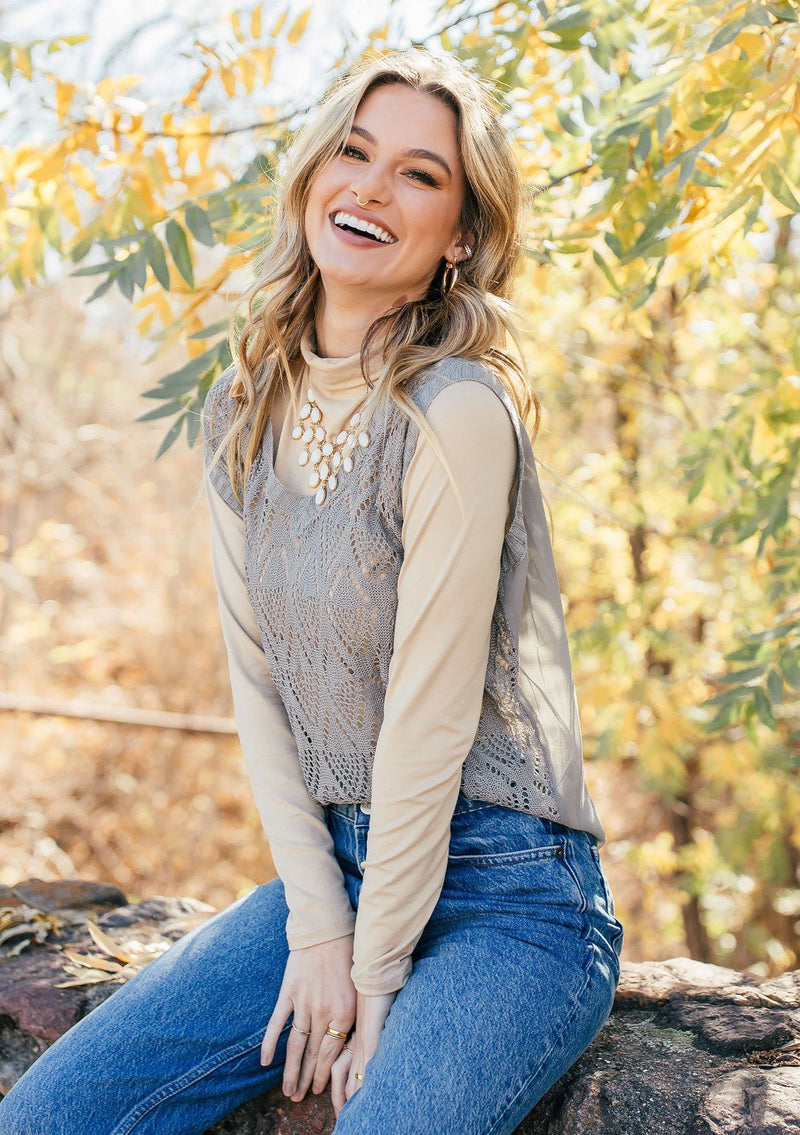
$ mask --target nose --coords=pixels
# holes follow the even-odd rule
[[[363,205],[370,203],[385,204],[389,197],[390,191],[386,179],[377,167],[377,164],[373,164],[370,170],[361,170],[358,177],[351,184],[351,190],[354,194],[356,199]]]

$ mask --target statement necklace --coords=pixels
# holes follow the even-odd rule
[[[366,448],[371,440],[366,430],[357,431],[362,418],[362,412],[366,397],[361,404],[361,408],[352,413],[346,426],[333,437],[329,436],[323,424],[323,412],[317,403],[312,387],[307,387],[306,400],[299,413],[299,421],[292,430],[291,438],[302,441],[303,448],[298,457],[298,464],[304,467],[310,464],[313,468],[308,483],[311,488],[317,487],[315,498],[317,506],[322,505],[326,498],[327,490],[335,491],[341,471],[350,473],[354,467],[353,452],[357,445]]]

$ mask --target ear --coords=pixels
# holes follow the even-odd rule
[[[459,236],[445,251],[444,255],[446,260],[455,263],[460,263],[469,258],[466,248],[469,247],[474,255],[476,240],[474,233],[467,231]]]

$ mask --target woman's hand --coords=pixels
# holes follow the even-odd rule
[[[362,1081],[355,1078],[356,1071],[363,1075],[367,1065],[377,1050],[380,1036],[398,991],[387,994],[373,995],[357,994],[356,1023],[355,1033],[331,1067],[331,1093],[333,1106],[337,1117],[344,1104],[362,1085]]]
[[[353,933],[323,943],[290,952],[276,1005],[266,1029],[261,1048],[261,1065],[266,1066],[272,1063],[280,1034],[290,1013],[294,1013],[293,1027],[289,1030],[283,1079],[283,1092],[296,1102],[303,1099],[310,1084],[316,1094],[323,1090],[329,1079],[332,1064],[346,1041],[326,1034],[328,1026],[338,1031],[349,1033],[356,1016],[356,991],[350,976],[353,959]]]

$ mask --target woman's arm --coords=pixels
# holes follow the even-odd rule
[[[438,900],[446,870],[451,820],[459,791],[463,764],[473,743],[481,711],[488,656],[492,614],[496,602],[509,501],[517,460],[516,438],[509,414],[499,397],[482,382],[465,380],[450,384],[433,399],[426,416],[442,446],[464,501],[464,519],[445,471],[422,433],[404,480],[403,562],[399,576],[394,643],[382,725],[375,754],[366,866],[356,920],[352,980],[359,994],[386,994],[401,989],[412,970],[410,956]]]
[[[228,661],[237,728],[249,778],[276,869],[282,881],[290,913],[287,922],[287,939],[291,950],[297,950],[347,935],[354,932],[355,920],[322,806],[311,800],[301,773],[298,752],[283,703],[269,674],[258,627],[246,589],[244,576],[243,521],[214,488],[205,482],[211,521],[211,558]]]

